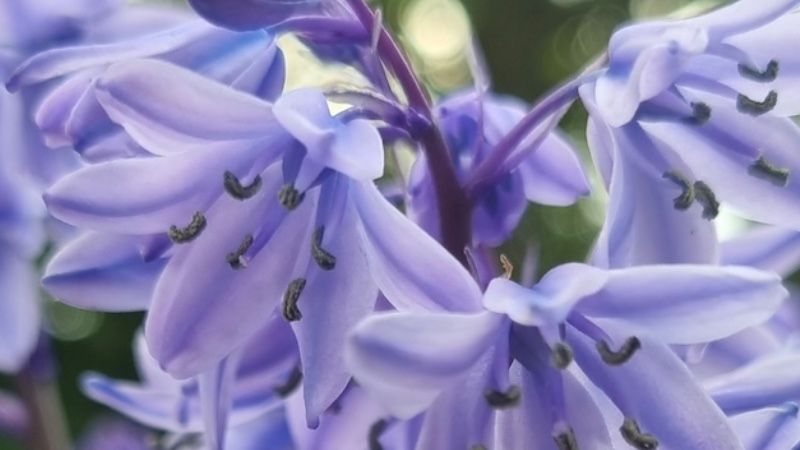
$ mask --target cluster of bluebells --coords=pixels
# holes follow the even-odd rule
[[[140,381],[119,381],[91,372],[81,380],[85,394],[136,422],[102,424],[83,441],[81,448],[182,449],[549,450],[786,450],[800,448],[799,318],[784,281],[800,264],[800,128],[791,120],[800,110],[800,62],[791,44],[800,36],[799,0],[740,0],[692,19],[636,23],[616,30],[603,57],[533,105],[494,93],[477,49],[471,51],[474,85],[432,101],[377,12],[361,0],[189,0],[193,10],[177,11],[96,1],[5,0],[1,69],[7,88],[0,111],[0,371],[19,371],[38,339],[36,261],[48,243],[56,249],[43,271],[42,286],[52,297],[78,308],[111,312],[145,311],[145,321],[133,344]],[[609,196],[603,228],[588,260],[556,266],[534,282],[496,250],[509,240],[531,202],[565,207],[590,194],[589,169],[557,123],[576,100],[589,111],[587,136],[594,166]],[[346,83],[285,88],[288,60],[280,47],[291,34],[322,63],[349,68],[353,79]],[[720,243],[714,226],[721,207],[760,224],[740,238]],[[0,395],[0,428],[22,428],[26,417],[17,399]],[[398,165],[395,148],[412,146],[417,159],[407,173]]]

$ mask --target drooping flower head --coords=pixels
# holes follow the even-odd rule
[[[599,247],[598,262],[611,266],[658,262],[716,262],[716,238],[711,221],[725,204],[747,218],[793,228],[800,226],[797,210],[799,185],[793,174],[800,166],[797,156],[800,129],[787,117],[795,114],[794,56],[782,50],[781,40],[790,40],[797,28],[796,1],[741,1],[693,19],[637,23],[620,29],[613,35],[608,49],[609,65],[597,78],[581,87],[581,97],[590,112],[588,136],[595,160],[610,188],[610,209]]]

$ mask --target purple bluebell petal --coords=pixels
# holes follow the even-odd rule
[[[156,60],[137,60],[113,65],[98,79],[96,91],[98,99],[112,119],[121,125],[140,144],[152,152],[159,154],[172,151],[175,147],[182,148],[214,141],[249,140],[262,138],[274,132],[272,108],[269,103],[172,64]],[[202,113],[186,114],[188,110]]]
[[[317,89],[302,89],[285,94],[275,103],[274,112],[276,118],[296,139],[302,143],[309,157],[318,163],[358,180],[367,181],[378,178],[383,174],[384,156],[382,140],[377,129],[364,120],[355,120],[346,124],[341,124],[331,116],[324,96]]]
[[[145,331],[152,354],[168,372],[180,378],[194,375],[208,368],[246,341],[267,321],[286,290],[300,248],[306,248],[311,241],[310,218],[317,200],[307,195],[305,201],[283,220],[265,247],[247,261],[246,266],[236,269],[227,261],[227,255],[239,247],[247,235],[255,235],[265,216],[284,214],[275,194],[281,181],[273,165],[258,193],[244,204],[237,200],[224,195],[209,212],[207,228],[191,243],[175,253],[156,287],[154,298],[147,320]]]
[[[318,418],[340,395],[351,378],[344,362],[344,350],[348,335],[358,322],[372,313],[379,290],[372,280],[366,258],[360,247],[360,238],[357,230],[358,220],[355,208],[349,197],[349,182],[341,178],[336,195],[346,196],[342,205],[341,216],[333,223],[327,223],[324,236],[328,238],[324,249],[336,257],[336,265],[332,270],[324,270],[312,263],[307,274],[307,286],[303,293],[302,307],[303,319],[294,325],[302,360],[307,419],[309,424],[317,423]]]
[[[198,377],[198,387],[206,440],[206,444],[210,450],[224,450],[226,432],[229,422],[229,415],[232,404],[232,391],[237,366],[241,353],[235,351],[233,354],[224,358],[214,367],[201,373]]]
[[[166,263],[165,259],[145,263],[139,249],[140,238],[89,232],[71,242],[55,255],[48,265],[42,281],[44,288],[53,296],[59,300],[82,309],[117,312],[132,311],[142,311],[148,308],[155,284]]]
[[[6,244],[0,244],[0,287],[2,287],[0,307],[0,371],[5,372],[16,372],[26,363],[35,346],[39,336],[40,307],[35,270],[31,261],[18,255],[13,249],[8,248]]]
[[[566,206],[575,202],[581,197],[589,196],[590,190],[589,184],[578,157],[570,144],[566,141],[566,137],[558,133],[553,133],[544,140],[531,156],[521,163],[518,169],[523,178],[526,198],[531,201],[542,204],[558,206]]]
[[[489,448],[504,448],[490,446],[493,433],[493,411],[483,395],[489,383],[491,373],[488,369],[494,354],[490,352],[475,360],[472,368],[457,382],[449,385],[426,412],[416,449],[471,449],[478,445],[483,445]]]
[[[601,267],[614,268],[645,264],[668,263],[713,263],[717,261],[717,245],[716,230],[713,224],[702,217],[702,209],[697,204],[686,211],[675,209],[675,199],[682,195],[682,188],[673,181],[665,177],[665,173],[674,170],[686,174],[691,173],[678,161],[667,162],[654,151],[652,142],[639,131],[628,128],[613,134],[614,141],[618,146],[614,151],[614,163],[609,190],[609,205],[606,220],[594,250],[593,263]]]
[[[285,410],[281,408],[276,408],[258,418],[228,430],[225,448],[236,450],[262,450],[267,442],[271,450],[296,450],[293,437],[288,427]]]
[[[766,25],[791,11],[800,4],[797,0],[740,0],[710,13],[685,21],[686,25],[706,28],[711,38],[716,40],[734,34]]]
[[[477,284],[465,269],[435,241],[388,202],[372,183],[354,183],[352,194],[362,222],[359,229],[371,274],[381,291],[396,308],[402,310],[419,310],[482,311],[480,303],[481,295]]]
[[[93,400],[103,404],[133,419],[139,423],[158,429],[180,432],[195,431],[201,431],[203,426],[200,414],[198,401],[186,399],[174,390],[155,390],[130,382],[115,381],[98,374],[90,373],[83,376],[81,380],[81,386],[84,393]]]
[[[788,277],[800,267],[800,232],[779,227],[764,226],[755,228],[736,238],[723,242],[721,246],[721,259],[724,264],[737,265],[746,265]]]
[[[259,149],[252,149],[253,144],[243,145],[235,143],[195,152],[185,152],[163,157],[138,158],[112,161],[85,167],[64,177],[46,191],[44,197],[51,214],[67,223],[96,230],[124,234],[153,234],[167,232],[171,226],[184,227],[190,222],[195,213],[204,211],[211,201],[223,192],[222,174],[227,170],[240,173]],[[219,183],[208,183],[216,179]]]
[[[348,366],[358,382],[374,395],[377,400],[398,417],[409,418],[425,409],[445,389],[464,376],[482,355],[502,336],[503,317],[490,313],[485,312],[476,314],[442,313],[393,313],[373,316],[359,324],[353,332],[346,354]]]
[[[173,51],[188,45],[207,34],[212,27],[199,20],[187,24],[135,39],[115,43],[84,46],[58,48],[38,53],[18,67],[7,83],[8,89],[15,91],[23,86],[38,83],[84,69],[126,60],[148,57]]]
[[[568,332],[568,342],[573,348],[576,361],[589,378],[608,395],[627,417],[636,421],[643,432],[651,434],[659,441],[659,448],[705,450],[744,450],[722,412],[694,381],[688,370],[671,349],[655,340],[645,338],[641,340],[643,346],[631,359],[621,366],[611,367],[602,361],[596,351],[594,343],[577,334]]]
[[[362,388],[350,387],[337,402],[335,411],[331,411],[320,418],[319,426],[314,429],[308,428],[302,397],[287,399],[287,417],[297,448],[319,450],[336,450],[340,448],[368,448],[370,428],[379,420],[388,418],[388,413],[370,397]]]
[[[745,267],[723,267],[688,265],[632,267],[629,269],[610,270],[603,288],[594,295],[586,298],[578,307],[581,312],[602,328],[618,328],[623,320],[626,327],[656,336],[664,342],[674,344],[691,344],[711,341],[727,337],[750,327],[758,325],[771,318],[788,295],[777,275]]]
[[[534,326],[556,325],[566,320],[576,304],[597,294],[608,281],[608,272],[582,264],[573,263],[559,266],[549,272],[532,288],[525,288],[512,281],[502,278],[495,278],[487,287],[483,302],[487,310],[507,315],[515,322],[523,325]]]
[[[704,381],[703,386],[709,394],[726,413],[731,414],[758,409],[782,403],[791,400],[800,400],[800,381],[797,376],[797,368],[800,363],[800,353],[784,351],[776,354],[768,355],[747,365]]]
[[[800,420],[798,416],[798,405],[793,403],[788,403],[783,405],[745,413],[730,417],[731,424],[737,430],[745,450],[770,450],[795,449],[800,442]]]
[[[321,11],[323,3],[329,2],[329,0],[199,0],[190,0],[189,4],[202,16],[211,22],[227,28],[238,30],[250,30],[272,26],[278,24],[294,15],[301,15]]]

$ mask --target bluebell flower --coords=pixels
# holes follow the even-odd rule
[[[347,330],[373,311],[379,290],[396,308],[465,308],[463,300],[446,296],[443,292],[471,290],[468,274],[443,269],[455,259],[385,200],[373,182],[383,172],[383,146],[377,129],[365,119],[343,121],[331,115],[323,95],[312,88],[288,93],[273,104],[163,61],[141,60],[113,65],[100,76],[93,91],[107,114],[152,155],[114,160],[89,166],[61,179],[44,196],[52,214],[73,225],[104,233],[134,235],[150,240],[145,252],[153,263],[167,257],[150,301],[145,332],[152,354],[168,372],[183,379],[210,369],[249,339],[277,307],[293,326],[300,346],[309,424],[331,405],[350,381],[341,356]],[[66,299],[75,305],[98,308],[95,281],[86,273],[115,264],[101,249],[84,252],[75,246],[63,259],[57,255],[44,282],[58,298],[61,287],[71,289]],[[110,252],[131,257],[134,250],[110,243]],[[105,308],[118,309],[111,298]],[[80,245],[95,246],[88,238]]]
[[[797,113],[789,106],[777,107],[783,96],[794,98],[793,56],[768,44],[778,39],[789,40],[798,16],[791,13],[797,5],[797,1],[779,0],[767,2],[744,0],[696,18],[677,21],[644,22],[618,29],[609,43],[609,67],[580,88],[581,96],[590,113],[588,135],[594,158],[610,190],[610,210],[598,247],[597,263],[612,266],[661,262],[714,263],[718,258],[712,221],[725,204],[749,219],[794,228],[800,227],[800,215],[796,214],[800,187],[793,173],[800,165],[796,155],[800,130],[787,116]]]
[[[277,315],[263,327],[244,348],[215,368],[189,379],[178,381],[162,370],[148,351],[142,335],[138,334],[135,342],[134,355],[141,381],[137,382],[112,380],[102,375],[91,373],[85,374],[82,379],[82,387],[87,396],[148,427],[180,435],[205,433],[209,448],[217,448],[224,439],[228,430],[256,419],[280,406],[285,398],[297,391],[303,376],[298,368],[299,358],[294,338],[288,326]],[[271,342],[271,346],[265,348],[263,342]]]
[[[527,144],[538,147],[510,173],[499,182],[482,192],[480,198],[474,199],[475,206],[472,215],[473,245],[499,246],[506,240],[519,223],[529,201],[549,205],[566,206],[589,194],[589,185],[578,158],[566,137],[555,130],[545,139]],[[526,109],[523,102],[510,98],[478,93],[472,90],[446,98],[438,104],[434,112],[452,153],[452,160],[463,183],[468,177],[494,147],[525,115]],[[413,167],[409,183],[409,215],[431,235],[438,236],[440,228],[434,188],[424,155],[420,154]],[[521,151],[531,151],[523,145]]]
[[[705,394],[684,364],[666,344],[692,344],[720,339],[764,322],[776,311],[787,294],[778,277],[748,268],[681,265],[605,270],[579,264],[569,264],[552,270],[530,290],[505,279],[492,280],[482,300],[487,311],[476,308],[467,313],[399,312],[373,316],[355,328],[346,356],[357,381],[400,418],[408,418],[427,410],[418,448],[517,448],[534,443],[545,448],[595,448],[610,448],[611,441],[603,413],[579,376],[581,372],[611,400],[619,420],[616,434],[635,448],[741,449],[721,410]]]
[[[55,49],[39,53],[23,63],[8,81],[8,87],[12,90],[69,75],[68,79],[60,83],[43,101],[36,114],[36,122],[42,131],[48,144],[53,147],[67,146],[75,149],[88,161],[93,162],[147,153],[140,146],[130,140],[114,122],[110,120],[93,95],[92,89],[97,77],[109,64],[130,59],[147,57],[167,60],[194,70],[244,91],[272,100],[278,96],[283,87],[285,68],[282,54],[275,44],[274,36],[265,32],[235,33],[212,26],[200,20],[184,17],[178,17],[140,35],[111,37],[88,44]]]

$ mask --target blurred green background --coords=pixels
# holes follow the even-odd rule
[[[681,8],[700,10],[716,2],[684,0],[462,0],[384,0],[373,2],[383,10],[384,17],[411,55],[417,67],[432,90],[439,94],[469,84],[469,74],[464,51],[472,35],[476,36],[484,52],[491,73],[494,91],[517,96],[531,102],[565,78],[578,71],[602,51],[613,29],[627,20],[669,13]],[[59,385],[72,437],[79,437],[90,422],[111,412],[85,398],[78,388],[78,377],[86,371],[96,371],[113,377],[136,379],[131,352],[131,338],[143,319],[139,314],[105,315],[74,310],[59,303],[46,301],[47,327],[54,336],[59,369]],[[560,262],[584,259],[602,220],[602,194],[599,188],[596,196],[570,208],[531,207],[514,239],[503,249],[515,261],[521,261],[528,248],[536,248],[540,256],[539,273]],[[585,113],[576,106],[562,124],[582,149]],[[11,441],[0,438],[0,450],[21,448]],[[10,379],[0,379],[0,387],[14,389]],[[173,1],[178,8],[183,2]]]

